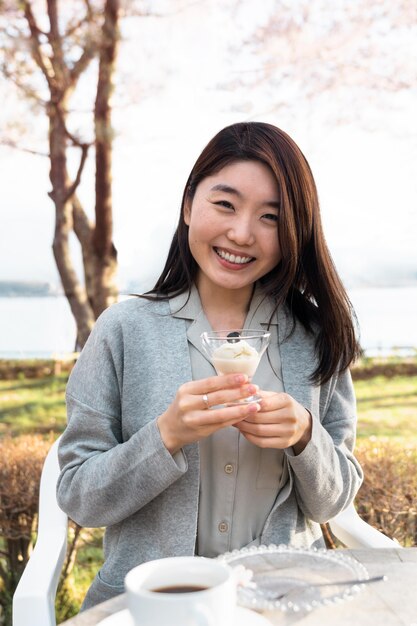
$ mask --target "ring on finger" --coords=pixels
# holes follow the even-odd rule
[[[207,394],[203,394],[202,399],[205,406],[205,408],[209,409],[210,408],[209,403],[208,396]]]

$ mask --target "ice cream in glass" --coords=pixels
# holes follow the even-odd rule
[[[201,338],[203,348],[213,365],[218,375],[222,375],[232,373],[242,373],[247,374],[250,380],[254,375],[260,360],[268,345],[271,333],[260,330],[243,329],[238,331],[212,331],[202,333]],[[262,399],[258,396],[251,396],[236,402],[235,404],[256,402]]]

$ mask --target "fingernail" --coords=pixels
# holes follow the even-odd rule
[[[252,395],[253,394],[258,392],[259,390],[259,386],[257,385],[251,384],[253,385],[249,385],[247,389],[248,393]]]
[[[258,412],[260,409],[260,405],[258,403],[254,403],[249,405],[249,412]]]
[[[247,381],[248,379],[246,375],[242,374],[236,374],[234,378],[235,382],[239,383],[243,383]]]

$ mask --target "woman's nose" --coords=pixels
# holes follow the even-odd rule
[[[235,217],[235,218],[227,233],[230,240],[241,246],[246,245],[252,245],[255,239],[252,222],[250,219]]]

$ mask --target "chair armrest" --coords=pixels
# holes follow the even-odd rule
[[[56,626],[55,607],[55,601],[56,591],[66,554],[67,542],[67,529],[61,528],[58,532],[51,531],[48,537],[44,536],[38,539],[35,547],[20,580],[13,598],[13,626]]]
[[[59,470],[57,451],[59,439],[52,446],[47,455],[42,472],[39,501],[38,534],[36,544],[19,582],[13,597],[13,626],[56,626],[55,609],[55,597],[62,567],[66,556],[68,521],[67,515],[59,508],[56,498],[56,486]]]
[[[349,548],[401,548],[400,544],[377,530],[360,518],[353,504],[352,504],[328,522],[334,536]]]

